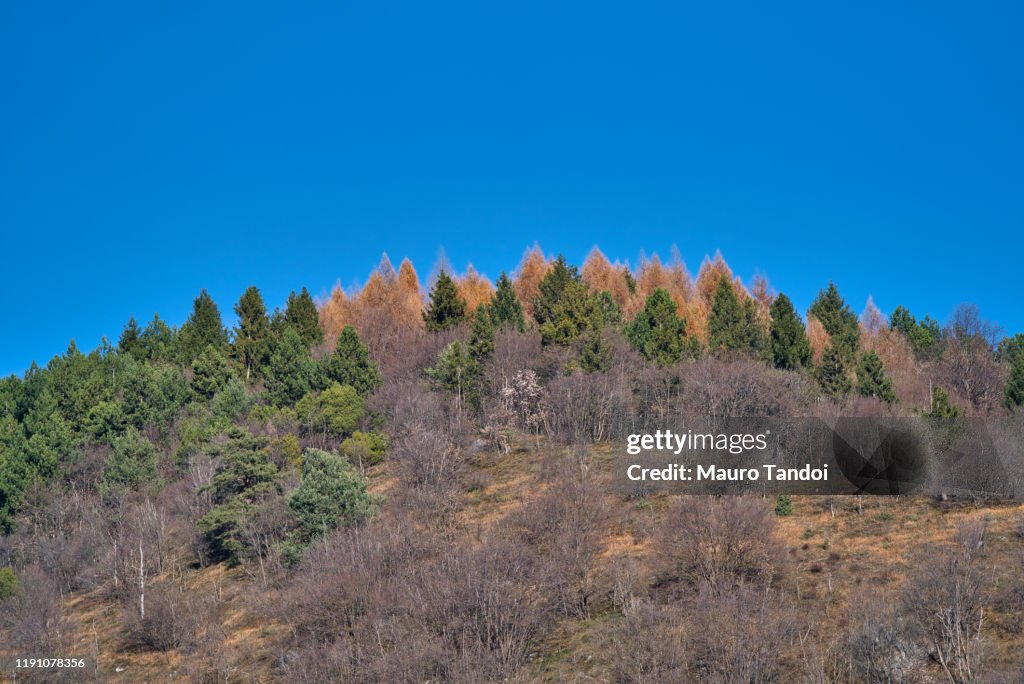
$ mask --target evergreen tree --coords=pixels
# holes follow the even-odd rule
[[[269,456],[266,439],[255,437],[243,429],[235,427],[228,434],[228,441],[210,446],[210,456],[221,461],[208,488],[216,506],[198,520],[197,526],[204,535],[215,559],[222,559],[237,563],[245,557],[247,550],[243,534],[248,518],[252,516],[260,502],[280,491],[277,483],[278,469]]]
[[[766,333],[758,316],[757,307],[753,299],[748,298],[743,301],[743,325],[740,331],[740,349],[756,358],[763,359],[769,357],[768,341]]]
[[[842,398],[851,390],[851,382],[847,375],[846,367],[842,356],[832,344],[823,349],[821,361],[816,372],[816,377],[820,386],[825,393],[835,398]]]
[[[819,320],[830,337],[832,346],[842,355],[844,363],[850,362],[854,357],[859,345],[859,323],[856,315],[845,302],[839,293],[834,283],[830,282],[825,290],[820,291],[810,308],[810,314]]]
[[[465,404],[475,406],[478,398],[477,390],[480,371],[479,365],[461,342],[456,341],[449,344],[442,349],[434,366],[426,370],[426,375],[438,384],[440,388],[453,394],[456,399],[456,409],[460,417]]]
[[[931,406],[925,416],[936,419],[944,420],[958,417],[961,414],[959,408],[952,404],[946,391],[940,387],[935,387],[931,393]]]
[[[269,356],[270,336],[270,323],[262,296],[256,286],[249,286],[234,308],[239,321],[234,330],[234,356],[243,367],[246,381],[250,382],[260,374]]]
[[[206,399],[210,399],[225,386],[232,376],[232,371],[228,360],[220,350],[211,345],[206,348],[195,361],[193,369],[192,388],[196,395]]]
[[[543,344],[547,345],[553,343],[566,346],[579,339],[581,335],[590,330],[598,330],[604,325],[603,314],[596,299],[590,295],[576,268],[567,264],[564,256],[559,256],[551,268],[539,283],[539,294],[534,300],[534,317],[539,325]]]
[[[139,339],[141,347],[140,358],[153,361],[162,361],[176,358],[180,335],[176,335],[174,330],[161,319],[157,313],[142,332]]]
[[[143,349],[140,337],[141,331],[134,316],[131,316],[128,322],[124,328],[118,342],[118,348],[121,353],[128,354],[136,358],[143,358]]]
[[[495,345],[494,336],[495,330],[488,305],[480,305],[476,310],[473,316],[473,321],[468,342],[468,349],[471,356],[478,362],[482,362],[494,352]]]
[[[334,352],[325,359],[324,372],[326,380],[353,387],[361,396],[366,396],[379,386],[382,381],[377,365],[370,359],[368,347],[360,339],[353,326],[346,326],[339,336]]]
[[[466,319],[466,302],[459,294],[457,286],[454,281],[446,272],[442,271],[430,293],[430,300],[426,310],[422,314],[427,330],[434,332],[444,330],[457,325]]]
[[[307,290],[304,286],[299,294],[291,292],[288,297],[284,314],[284,321],[296,328],[305,344],[310,348],[319,344],[323,341],[323,331],[320,325],[318,312],[315,303]]]
[[[640,311],[626,329],[626,335],[632,346],[648,360],[663,366],[675,363],[687,356],[693,346],[685,336],[686,326],[685,318],[677,316],[677,304],[666,290],[659,288],[646,298],[645,307]]]
[[[746,343],[747,334],[745,328],[745,319],[743,307],[729,279],[722,276],[716,287],[708,317],[708,326],[709,348],[714,354],[739,350],[743,350]]]
[[[608,291],[602,291],[594,295],[594,305],[596,306],[602,325],[616,327],[620,326],[622,322],[622,312],[620,307]]]
[[[998,357],[1009,364],[1010,372],[1004,392],[1004,405],[1011,410],[1024,404],[1024,334],[1018,333],[1012,337],[1002,340],[998,349]]]
[[[522,305],[515,291],[512,281],[503,271],[497,282],[497,286],[489,307],[489,311],[494,327],[499,328],[510,325],[520,332],[524,331],[524,318]]]
[[[906,338],[912,349],[916,358],[921,359],[935,359],[941,355],[942,341],[942,333],[941,326],[927,315],[919,323],[905,307],[899,305],[890,317],[890,328],[900,333]]]
[[[278,406],[292,405],[318,385],[317,368],[310,356],[310,352],[295,329],[290,326],[286,326],[280,340],[276,343],[265,372],[267,395],[271,402]]]
[[[856,371],[858,392],[863,396],[876,397],[889,404],[893,403],[896,399],[891,380],[888,375],[881,360],[874,351],[868,351],[862,355]]]
[[[811,348],[803,325],[788,297],[780,293],[771,305],[770,312],[771,316],[770,345],[772,360],[775,368],[794,369],[810,366],[811,361]]]
[[[301,482],[288,498],[288,506],[295,515],[299,524],[298,541],[300,545],[307,545],[312,541],[329,533],[340,526],[359,523],[374,514],[379,506],[379,499],[367,493],[365,480],[354,466],[340,456],[317,449],[307,449],[304,455]]]
[[[228,346],[228,338],[217,306],[204,288],[198,297],[194,300],[192,313],[182,328],[179,334],[181,351],[187,364],[191,364],[207,346],[212,345],[219,349],[226,350]]]

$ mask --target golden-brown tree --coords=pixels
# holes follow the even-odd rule
[[[465,301],[469,312],[475,311],[480,305],[488,303],[493,295],[495,288],[487,278],[479,274],[470,262],[464,274],[455,279],[459,294]]]
[[[527,249],[514,275],[514,287],[523,307],[525,314],[531,318],[533,314],[533,300],[539,293],[539,286],[541,281],[547,273],[551,266],[550,260],[546,259],[538,244],[534,244],[531,248]]]

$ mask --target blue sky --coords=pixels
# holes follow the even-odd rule
[[[579,262],[595,243],[610,256],[629,259],[677,246],[693,273],[705,254],[720,249],[736,272],[747,279],[759,270],[803,310],[830,278],[859,312],[870,293],[886,313],[900,303],[944,320],[957,302],[972,301],[1009,332],[1024,331],[1020,266],[1024,250],[1024,48],[1019,36],[1024,10],[1015,3],[443,3],[393,3],[4,3],[0,8],[0,297],[0,373],[19,372],[64,350],[71,337],[86,349],[117,335],[128,316],[183,321],[199,288],[208,288],[226,314],[248,284],[258,285],[272,307],[303,284],[315,293],[363,279],[385,250],[397,261],[408,255],[425,277],[442,247],[458,270],[470,261],[489,276],[513,267],[532,242]]]

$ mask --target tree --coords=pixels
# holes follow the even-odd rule
[[[367,396],[381,384],[382,380],[378,367],[369,357],[369,348],[361,341],[353,326],[345,326],[338,338],[334,352],[325,360],[324,373],[326,380],[353,387],[360,395]]]
[[[266,439],[255,437],[245,430],[235,427],[230,430],[225,441],[214,444],[209,449],[210,456],[220,462],[207,490],[212,496],[215,507],[199,519],[197,526],[204,535],[215,557],[236,562],[244,557],[246,549],[243,533],[243,528],[258,502],[280,491],[276,482],[279,469],[269,458]]]
[[[863,396],[876,397],[888,404],[893,403],[896,399],[891,380],[887,373],[881,360],[874,351],[868,351],[862,355],[856,371],[858,392]]]
[[[495,345],[494,338],[495,328],[490,313],[490,307],[486,305],[480,305],[474,313],[468,344],[469,354],[478,362],[482,362],[494,352]]]
[[[497,287],[490,304],[489,311],[494,327],[499,329],[506,326],[510,326],[521,332],[524,330],[524,317],[522,305],[516,293],[513,283],[506,273],[502,272],[497,282]]]
[[[225,386],[233,374],[227,359],[219,349],[211,345],[206,348],[195,361],[193,370],[192,387],[196,395],[206,399],[210,399]]]
[[[362,398],[352,386],[333,383],[321,393],[319,399],[327,429],[333,434],[344,437],[352,433],[358,425],[365,412],[365,404]]]
[[[890,328],[902,334],[911,346],[915,356],[919,359],[934,359],[941,355],[942,341],[942,331],[939,323],[928,316],[918,322],[905,307],[899,305],[890,317]]]
[[[434,332],[448,329],[461,323],[466,317],[466,302],[459,294],[457,286],[453,279],[444,271],[441,271],[429,296],[430,300],[426,309],[422,314],[428,330]]]
[[[293,291],[288,295],[284,317],[284,322],[295,327],[303,341],[308,347],[312,347],[323,342],[324,334],[319,321],[319,315],[315,303],[307,290],[304,286],[298,295]]]
[[[307,449],[304,455],[301,483],[288,498],[288,505],[298,520],[300,542],[306,544],[326,534],[342,525],[356,524],[373,515],[379,506],[379,500],[366,492],[366,482],[354,466],[338,455],[317,449]]]
[[[118,342],[118,348],[120,352],[131,355],[137,358],[142,358],[143,348],[140,339],[141,331],[134,316],[131,316],[128,322],[122,332]]]
[[[743,309],[730,280],[726,278],[720,278],[715,289],[708,317],[709,350],[716,353],[738,350],[742,348],[742,344],[744,320]]]
[[[254,377],[259,375],[269,356],[270,323],[262,296],[256,286],[249,286],[234,308],[239,321],[234,330],[234,355],[245,370],[245,381],[250,382]]]
[[[265,372],[268,398],[277,406],[291,405],[300,399],[318,384],[317,368],[299,334],[292,326],[286,326],[280,340],[276,344]]]
[[[839,293],[834,283],[830,282],[825,290],[820,291],[810,308],[809,313],[815,317],[822,325],[830,337],[832,345],[846,363],[852,361],[859,345],[859,325],[857,316],[845,302]]]
[[[1004,392],[1004,405],[1010,409],[1024,405],[1024,334],[1018,333],[1012,337],[1002,340],[998,349],[998,357],[1010,365],[1010,372]]]
[[[561,254],[539,284],[539,293],[534,301],[534,317],[539,325],[543,344],[569,345],[589,330],[599,330],[604,324],[603,313],[595,298],[591,296],[575,267],[568,264]]]
[[[935,387],[931,393],[931,404],[929,410],[925,415],[928,417],[938,419],[947,419],[959,417],[960,413],[959,408],[951,403],[948,393],[940,387]]]
[[[770,307],[771,322],[770,335],[770,347],[773,364],[776,368],[795,369],[809,366],[811,362],[811,350],[804,326],[787,296],[780,293]]]
[[[434,366],[426,370],[426,374],[443,389],[454,394],[456,398],[456,412],[461,416],[463,406],[467,403],[475,405],[477,398],[477,384],[480,373],[479,365],[461,342],[456,341],[449,344],[441,350]]]
[[[112,452],[104,464],[100,489],[105,495],[116,494],[133,489],[140,484],[153,483],[157,480],[156,461],[156,450],[150,441],[133,428],[128,428],[124,435],[114,439]]]
[[[686,319],[677,315],[677,304],[666,290],[659,288],[646,298],[644,307],[626,328],[626,335],[632,346],[648,360],[663,366],[669,365],[677,362],[693,352],[693,341],[685,337],[686,327]]]
[[[851,389],[851,383],[847,375],[847,371],[842,356],[835,346],[831,344],[823,350],[821,361],[816,372],[816,378],[825,393],[835,398],[840,398],[846,395]]]
[[[217,305],[204,288],[193,302],[193,311],[179,333],[181,350],[184,356],[185,361],[190,364],[208,346],[212,345],[220,349],[226,350],[228,346],[228,338]]]

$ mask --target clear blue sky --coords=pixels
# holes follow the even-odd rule
[[[207,287],[226,314],[247,285],[257,284],[272,307],[303,284],[315,292],[364,279],[385,249],[396,262],[408,255],[425,277],[442,246],[458,270],[469,261],[491,276],[514,266],[533,241],[578,263],[595,243],[612,257],[630,259],[677,245],[693,273],[704,255],[718,249],[745,279],[761,270],[803,310],[830,278],[859,312],[870,293],[885,313],[900,303],[944,320],[957,302],[972,301],[1009,332],[1024,331],[1021,264],[1024,253],[1024,12],[1019,3],[602,3],[175,3],[37,3],[14,0],[0,5],[0,373],[19,372],[64,350],[70,338],[91,349],[104,334],[115,340],[128,315],[182,322],[199,288]]]

